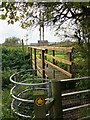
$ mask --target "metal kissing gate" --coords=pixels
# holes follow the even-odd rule
[[[18,72],[14,74],[10,77],[10,81],[14,84],[14,86],[11,90],[10,92],[11,96],[11,110],[16,114],[19,116],[31,119],[42,118],[49,118],[47,119],[54,118],[61,118],[62,120],[62,116],[60,116],[62,111],[60,100],[61,99],[60,90],[60,85],[56,83],[58,82],[53,81],[51,84],[51,80],[40,78],[42,77],[36,76],[36,70],[32,69],[30,70],[29,70]],[[53,105],[53,109],[52,111],[52,107]],[[51,87],[52,85],[52,89]]]

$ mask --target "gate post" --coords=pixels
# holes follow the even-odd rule
[[[53,108],[54,116],[55,119],[63,120],[63,115],[62,106],[62,102],[61,89],[61,82],[59,81],[52,80],[52,97],[53,97],[55,101],[54,102]]]
[[[37,60],[36,55],[36,49],[34,47],[34,57],[35,69],[35,75],[37,75],[37,61],[36,58]]]
[[[53,71],[53,79],[55,79],[55,68]],[[55,56],[55,50],[52,50],[53,56]],[[52,63],[55,64],[55,59],[54,60],[53,58]]]
[[[71,63],[71,54],[73,53],[69,52],[68,53],[68,59]],[[71,65],[68,65],[68,72],[71,73]]]
[[[45,78],[45,59],[44,56],[45,58],[44,54],[45,50],[42,50],[42,77]]]
[[[45,100],[45,91],[41,90],[37,90],[39,91],[33,91],[34,101],[34,106],[35,118],[33,119],[37,120],[41,119],[45,120],[46,118],[46,113]]]
[[[30,48],[30,60],[31,70],[33,68],[32,63],[32,48],[30,46],[29,50]]]

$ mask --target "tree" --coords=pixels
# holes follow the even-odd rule
[[[10,38],[6,38],[4,43],[2,44],[5,46],[9,46],[9,47],[13,46],[17,46],[17,47],[21,45],[21,40],[19,38],[15,37],[8,37]]]

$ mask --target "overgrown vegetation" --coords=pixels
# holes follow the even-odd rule
[[[3,112],[2,116],[2,120],[4,119],[8,120],[6,119],[14,119],[14,117],[12,113],[11,114],[10,103],[10,90],[12,87],[12,85],[9,79],[10,79],[10,76],[14,73],[21,70],[25,70],[30,69],[30,65],[29,62],[30,64],[29,60],[30,62],[29,57],[30,57],[28,51],[25,51],[24,54],[21,48],[14,47],[10,47],[2,46],[2,114]]]

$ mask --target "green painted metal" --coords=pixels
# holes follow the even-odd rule
[[[33,96],[34,96],[34,112],[35,112],[35,120],[37,119],[45,119],[46,118],[46,110],[45,110],[45,95],[46,94],[45,91],[42,90],[38,90],[38,91],[33,91]],[[40,101],[40,98],[43,102],[41,102],[41,105],[39,101]],[[39,103],[39,104],[38,104]]]

